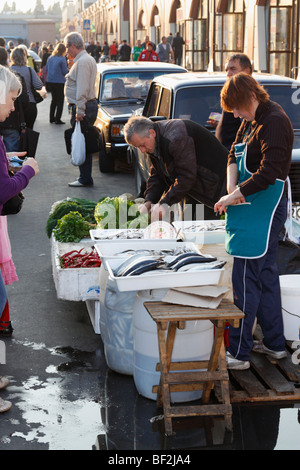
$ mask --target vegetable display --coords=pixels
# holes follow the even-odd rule
[[[101,260],[98,254],[94,248],[88,253],[83,249],[77,250],[73,250],[66,253],[60,256],[60,265],[62,269],[69,268],[86,268],[101,267]]]
[[[56,226],[59,219],[70,212],[79,212],[87,222],[94,224],[96,223],[94,216],[94,213],[97,202],[90,200],[78,198],[68,198],[61,201],[58,201],[52,206],[46,226],[46,233],[50,239],[52,232]]]
[[[139,229],[147,227],[149,223],[148,214],[141,215],[138,209],[140,203],[144,201],[143,199],[136,199],[130,194],[126,193],[118,197],[108,197],[100,199],[97,202],[85,199],[75,198],[68,198],[53,204],[46,225],[46,232],[49,238],[53,234],[56,240],[60,242],[78,242],[83,238],[90,236],[89,231],[94,228],[105,229]]]
[[[55,228],[53,231],[56,240],[60,242],[79,242],[82,238],[89,237],[89,230],[95,226],[85,220],[82,215],[78,212],[70,212],[59,219]]]
[[[142,218],[138,209],[138,205],[135,201],[124,196],[119,197],[107,197],[96,205],[94,214],[98,229],[117,229],[138,228],[142,228],[141,225],[148,226],[148,216]]]

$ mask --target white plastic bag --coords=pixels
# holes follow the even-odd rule
[[[71,162],[74,166],[78,166],[82,165],[85,161],[86,157],[86,151],[85,138],[82,132],[81,131],[80,122],[77,121],[75,127],[71,140]]]

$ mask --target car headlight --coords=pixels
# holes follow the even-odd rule
[[[124,124],[113,124],[111,127],[111,133],[112,137],[119,137],[124,136],[123,127],[124,129]]]

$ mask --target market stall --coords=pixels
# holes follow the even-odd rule
[[[217,309],[223,298],[232,302],[231,276],[232,259],[224,249],[225,225],[224,220],[200,221],[175,221],[171,224],[164,222],[151,223],[140,215],[137,208],[140,200],[136,201],[126,194],[115,198],[105,198],[98,202],[82,200],[73,198],[55,203],[52,208],[47,226],[47,232],[51,239],[53,276],[58,298],[66,300],[85,302],[95,333],[101,334],[107,365],[116,372],[133,376],[137,390],[143,396],[155,400],[156,396],[151,387],[159,383],[160,371],[155,369],[159,359],[156,327],[146,311],[144,304],[150,301],[160,301],[173,304]],[[191,324],[183,330],[179,330],[173,352],[176,361],[206,361],[209,357],[214,338],[213,324],[208,321]],[[189,401],[199,398],[199,391],[172,393],[172,401]]]

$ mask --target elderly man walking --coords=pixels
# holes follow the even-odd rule
[[[66,47],[68,56],[74,59],[73,64],[69,72],[66,76],[65,91],[66,100],[71,109],[71,126],[75,127],[75,122],[80,121],[82,129],[93,125],[97,117],[98,105],[95,92],[95,83],[97,68],[94,58],[89,55],[85,49],[83,38],[80,33],[68,33],[64,39],[64,43]],[[86,160],[79,168],[80,174],[77,180],[68,185],[74,187],[90,186],[93,185],[92,172],[92,154],[86,152]]]

